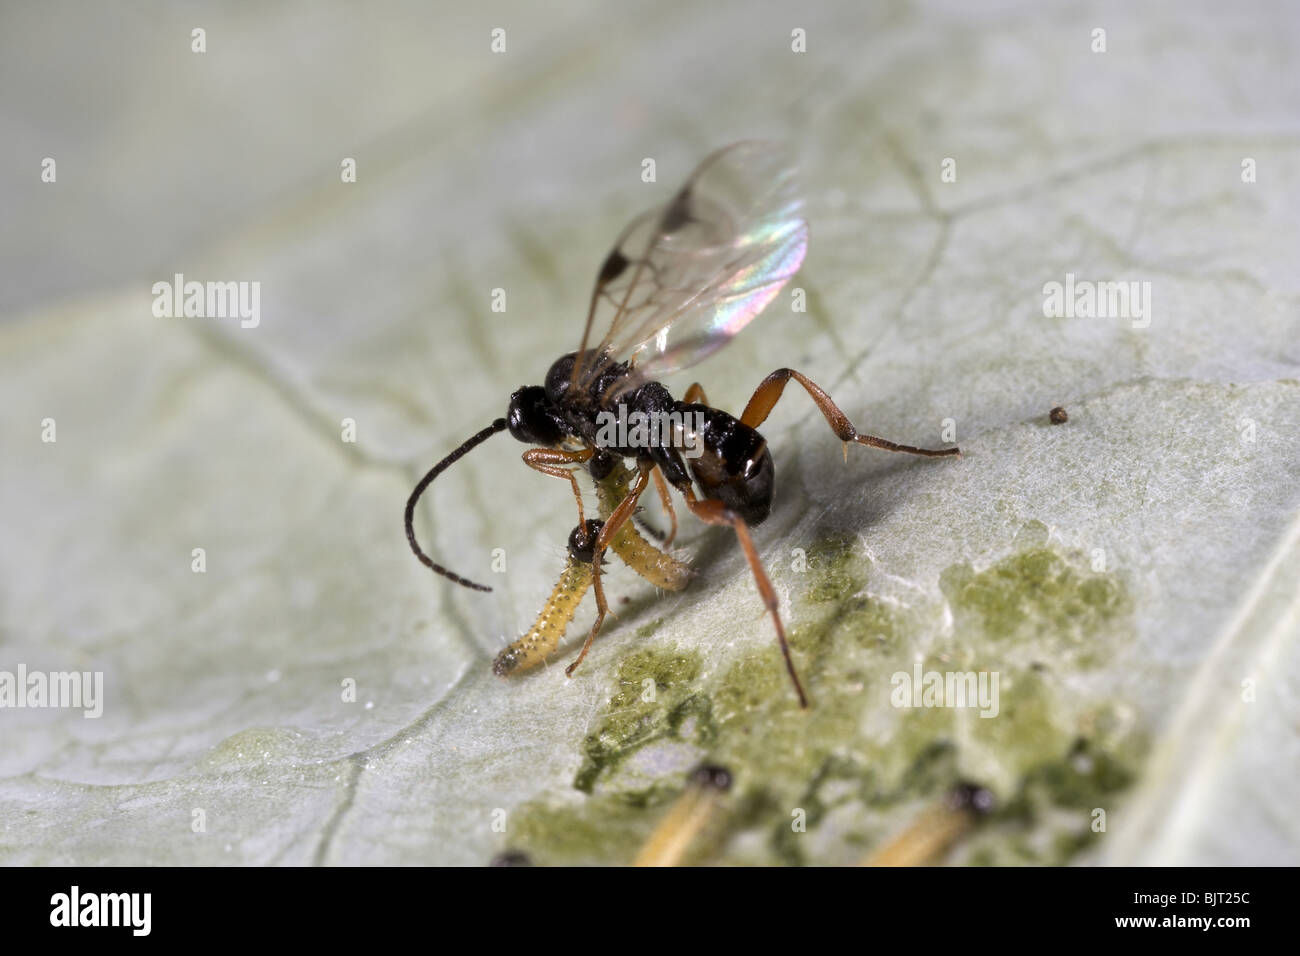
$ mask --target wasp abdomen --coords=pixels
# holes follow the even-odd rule
[[[704,423],[704,430],[698,437],[702,452],[696,457],[687,459],[688,466],[705,497],[720,501],[743,518],[749,526],[758,525],[769,516],[774,488],[774,465],[765,440],[759,432],[725,412],[702,404],[678,403],[677,410],[693,418],[698,414]]]

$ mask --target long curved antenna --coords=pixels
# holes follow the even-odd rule
[[[456,583],[478,591],[489,592],[493,589],[462,577],[435,562],[421,549],[416,540],[413,524],[414,510],[419,498],[436,477],[474,448],[497,433],[505,430],[509,426],[505,418],[499,418],[488,427],[475,434],[433,467],[417,484],[408,499],[405,509],[405,528],[408,541],[413,552],[422,563],[437,573]]]

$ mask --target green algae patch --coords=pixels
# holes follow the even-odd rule
[[[573,785],[584,796],[528,803],[512,814],[511,838],[545,862],[626,863],[685,784],[689,766],[704,760],[727,767],[734,777],[719,835],[693,850],[692,861],[790,865],[856,863],[962,781],[974,782],[993,792],[996,807],[950,858],[963,863],[1065,863],[1096,844],[1098,811],[1107,811],[1137,778],[1148,743],[1125,702],[1081,693],[1070,681],[1118,655],[1131,633],[1131,601],[1120,577],[1095,570],[1084,555],[1054,548],[1043,525],[1031,521],[1016,538],[1017,551],[979,572],[966,563],[945,569],[940,580],[941,599],[905,606],[870,595],[871,564],[850,540],[831,540],[808,552],[806,570],[794,586],[790,644],[810,697],[810,710],[800,710],[776,647],[744,651],[711,672],[693,650],[643,647],[621,660],[611,698],[582,743],[583,761]],[[994,699],[930,702],[913,691],[922,677],[956,673],[995,693]]]
[[[590,794],[600,776],[618,767],[631,755],[656,740],[677,736],[688,719],[706,709],[697,681],[701,666],[700,655],[696,652],[642,648],[625,657],[618,666],[616,688],[597,723],[582,743],[584,759],[574,781],[574,788]],[[637,637],[644,639],[662,624],[662,618],[638,631]]]
[[[1132,613],[1127,591],[1117,577],[1084,564],[1082,554],[1066,555],[1042,542],[1019,552],[976,574],[968,563],[948,568],[940,578],[941,587],[952,609],[957,631],[979,630],[991,641],[1018,641],[1050,639],[1055,646],[1044,650],[1060,650],[1069,645],[1078,646]],[[1047,529],[1032,521],[1016,540],[1038,540]]]
[[[1148,735],[1132,730],[1113,732],[1127,723],[1120,705],[1107,703],[1092,711],[1084,722],[1091,732],[1066,742],[1063,735],[1053,738],[1053,750],[1044,749],[1042,761],[1028,768],[983,826],[954,856],[954,862],[982,865],[1052,865],[1068,863],[1082,853],[1097,848],[1107,835],[1109,818],[1123,795],[1136,781],[1150,746]]]
[[[510,849],[523,852],[537,865],[582,865],[597,862],[609,864],[631,864],[640,845],[647,839],[672,797],[671,788],[665,787],[662,793],[648,794],[646,800],[633,801],[616,794],[602,794],[584,799],[581,805],[566,802],[553,805],[542,802],[533,802],[509,815],[507,830]]]
[[[856,553],[853,542],[846,539],[830,539],[811,549],[806,556],[805,564],[811,578],[802,598],[808,604],[823,604],[839,602],[856,596],[865,588],[870,564]]]

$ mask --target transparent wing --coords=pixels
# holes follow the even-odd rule
[[[778,145],[761,141],[745,141],[724,148],[707,157],[668,204],[637,217],[626,228],[602,266],[596,282],[581,350],[586,356],[574,371],[578,384],[586,386],[612,361],[632,362],[636,373],[621,389],[690,366],[719,349],[766,307],[803,262],[807,241],[807,227],[791,161]],[[588,352],[589,335],[608,320],[608,330],[602,340]]]

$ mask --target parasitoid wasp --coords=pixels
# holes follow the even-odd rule
[[[738,419],[710,405],[698,382],[677,402],[657,378],[693,365],[719,350],[766,307],[804,262],[808,232],[793,167],[780,147],[765,141],[741,141],[708,155],[668,203],[637,216],[624,230],[598,271],[579,348],[553,362],[542,385],[522,386],[511,394],[507,414],[472,436],[425,474],[406,500],[405,530],[411,549],[425,566],[456,583],[482,592],[491,590],[434,562],[418,545],[412,522],[417,501],[436,477],[488,438],[505,430],[530,447],[521,457],[531,469],[569,481],[579,511],[561,578],[530,631],[498,654],[493,669],[501,677],[541,664],[557,647],[588,589],[595,588],[597,617],[568,675],[582,662],[609,612],[600,578],[604,554],[609,550],[657,587],[680,591],[694,573],[669,552],[678,527],[669,488],[681,494],[688,511],[706,523],[733,528],[769,614],[801,707],[808,701],[791,656],[774,591],[749,532],[768,517],[774,492],[774,464],[765,440],[758,431],[792,378],[805,389],[846,451],[849,443],[932,457],[958,455],[958,448],[923,449],[860,433],[821,387],[791,368],[776,369],[761,382]],[[637,503],[652,480],[672,526],[666,535],[643,524]],[[600,517],[587,519],[575,471],[583,468],[595,482]],[[660,546],[651,543],[637,530],[634,515]],[[601,340],[592,344],[593,329],[608,328]]]

